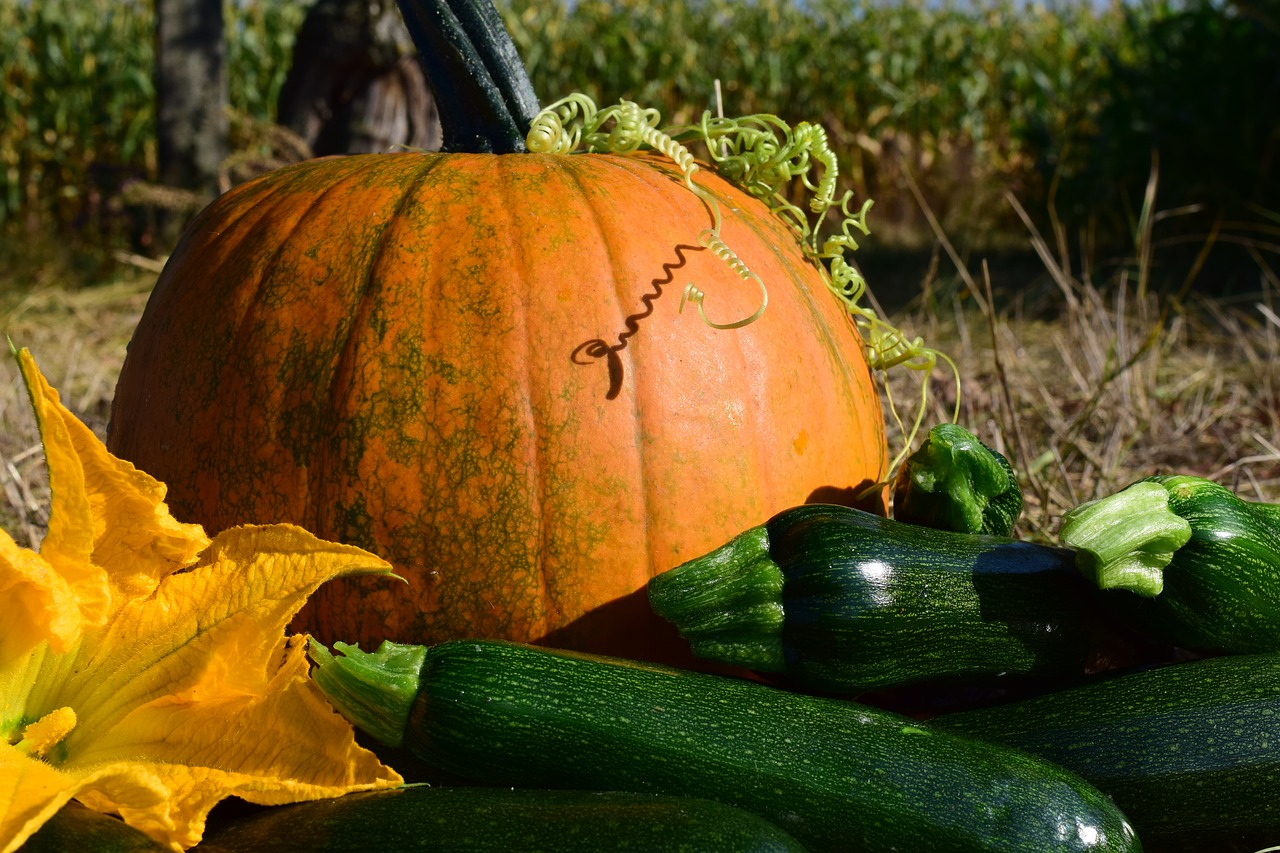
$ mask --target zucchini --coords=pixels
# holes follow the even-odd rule
[[[1006,682],[1015,677],[1082,677],[1090,654],[1103,645],[1110,628],[1100,617],[1097,594],[1075,568],[1075,554],[1069,550],[1003,538],[969,535],[910,525],[846,507],[811,504],[785,510],[712,552],[652,578],[647,587],[653,610],[676,625],[698,657],[768,673],[783,673],[790,684],[807,690],[846,693],[929,681]]]
[[[1280,506],[1245,501],[1226,488],[1205,479],[1189,476],[1156,476],[1141,481],[1108,498],[1083,505],[1065,515],[1059,538],[1078,550],[1082,571],[1097,579],[1098,586],[1117,590],[1108,601],[1126,620],[1156,640],[1201,651],[1238,654],[1280,651]]]
[[[323,853],[365,853],[369,851],[490,851],[494,853],[628,850],[647,851],[740,851],[756,853],[804,853],[800,844],[774,825],[750,813],[710,800],[621,792],[592,792],[411,785],[399,788],[265,809],[214,828],[196,849],[208,853],[254,853],[282,849]]]
[[[1051,851],[1133,851],[1141,848],[1129,823],[1105,796],[1073,774],[1021,752],[928,728],[906,717],[840,700],[788,692],[758,682],[493,640],[461,640],[428,648],[416,700],[405,706],[393,691],[387,714],[404,718],[404,746],[427,762],[485,785],[536,788],[620,790],[709,798],[750,811],[784,829],[810,850]],[[343,659],[319,654],[319,666],[335,678],[346,678]],[[367,676],[353,675],[352,690],[377,690]],[[346,656],[364,656],[357,648],[339,647]]]
[[[939,716],[932,721],[937,727],[1021,748],[1075,771],[1112,797],[1152,849],[1167,849],[1181,839],[1189,849],[1216,850],[1251,844],[1250,850],[1280,842],[1280,654],[1229,656],[1172,664],[995,707]]]
[[[963,533],[1010,536],[1022,512],[1024,499],[1016,474],[1005,456],[981,442],[976,436],[959,425],[947,423],[935,426],[920,447],[902,463],[894,480],[893,491],[893,514],[895,519],[908,523]]]

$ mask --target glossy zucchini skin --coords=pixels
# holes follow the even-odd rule
[[[1148,599],[1114,596],[1126,610],[1136,611],[1136,621],[1158,639],[1195,649],[1235,654],[1280,651],[1280,508],[1270,504],[1245,501],[1226,488],[1195,476],[1165,476],[1146,478],[1164,486],[1169,494],[1169,508],[1191,524],[1191,539],[1176,551],[1164,572],[1164,589],[1158,596]]]
[[[790,684],[812,691],[847,693],[925,682],[997,683],[1019,678],[1082,677],[1090,654],[1102,645],[1109,630],[1096,592],[1076,570],[1073,551],[1003,538],[971,535],[906,524],[846,507],[813,504],[787,509],[718,550],[650,580],[649,599],[656,612],[674,623],[697,656],[767,672],[784,673]]]
[[[938,727],[1024,749],[1079,773],[1113,798],[1152,849],[1226,850],[1246,845],[1250,850],[1280,842],[1280,654],[1221,657],[1178,663],[991,708],[944,715],[931,722]]]
[[[611,850],[770,853],[803,853],[804,847],[777,827],[754,815],[714,801],[634,793],[502,789],[475,787],[410,786],[266,809],[213,829],[196,849],[208,853],[262,853],[273,850],[305,851],[309,853],[367,853],[371,851],[450,851],[454,853],[597,853]]]
[[[430,648],[403,742],[423,760],[483,784],[520,787],[619,790],[710,798],[753,812],[787,831],[809,850],[1050,851],[1081,850],[1133,851],[1141,848],[1126,819],[1105,796],[1070,773],[1020,752],[933,730],[898,715],[838,700],[787,692],[760,683],[500,641],[453,641]]]

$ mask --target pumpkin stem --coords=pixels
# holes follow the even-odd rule
[[[435,97],[443,131],[442,151],[453,153],[524,153],[525,137],[540,107],[533,87],[504,24],[491,0],[397,0],[403,19],[419,53],[427,81]]]

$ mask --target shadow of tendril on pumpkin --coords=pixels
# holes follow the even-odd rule
[[[616,399],[621,391],[624,376],[623,363],[619,353],[627,346],[629,339],[640,331],[639,322],[653,313],[655,301],[662,296],[664,287],[674,281],[674,271],[687,265],[686,251],[705,251],[704,247],[682,244],[673,247],[678,261],[665,263],[661,266],[665,277],[654,278],[651,283],[652,290],[640,296],[643,309],[626,317],[624,321],[625,329],[617,335],[616,343],[612,344],[600,338],[589,340],[578,345],[570,354],[570,359],[574,364],[589,365],[603,359],[607,365],[609,384],[605,397],[608,401]]]

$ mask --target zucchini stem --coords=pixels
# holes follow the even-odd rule
[[[1169,493],[1162,484],[1143,480],[1105,498],[1083,504],[1064,515],[1059,537],[1064,544],[1077,550],[1077,565],[1083,574],[1101,589],[1124,589],[1145,597],[1155,597],[1162,592],[1164,584],[1163,571],[1170,563],[1175,552],[1189,541],[1192,532],[1190,523],[1169,507]]]
[[[768,530],[763,525],[744,532],[716,550],[655,576],[647,585],[652,610],[675,625],[697,657],[746,667],[763,673],[784,671],[783,635],[784,613],[782,596],[783,572],[770,555]]]
[[[1023,496],[1015,473],[1006,458],[980,441],[975,435],[957,424],[945,423],[934,427],[922,445],[901,466],[894,484],[894,517],[899,521],[962,533],[1010,536],[1023,508]]]
[[[384,641],[376,652],[364,652],[357,646],[336,641],[333,648],[342,654],[336,657],[321,643],[312,637],[309,648],[310,656],[316,665],[312,672],[312,678],[336,709],[355,726],[387,746],[401,747],[413,704],[419,690],[420,674],[426,659],[426,647]]]

